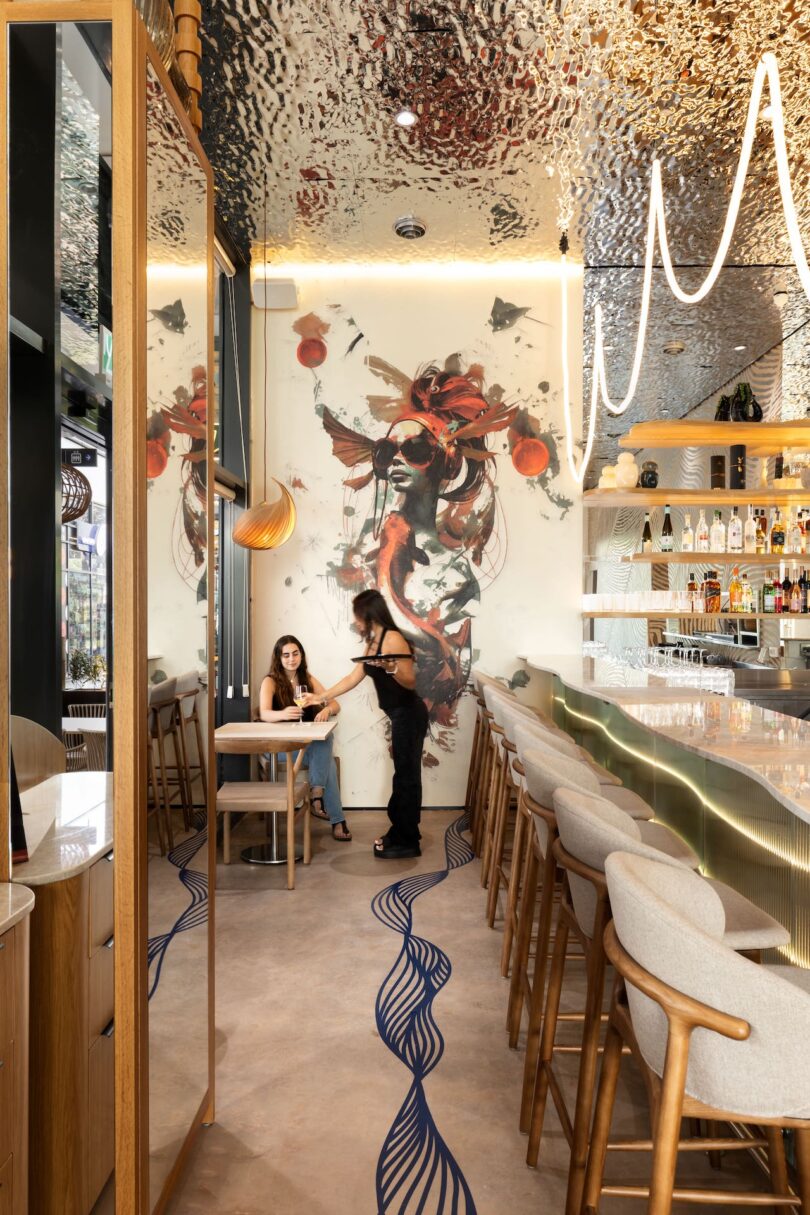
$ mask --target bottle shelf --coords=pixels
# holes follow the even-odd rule
[[[726,506],[744,507],[749,504],[768,507],[810,506],[810,489],[787,489],[779,491],[770,486],[763,489],[690,489],[658,488],[654,490],[605,488],[588,490],[583,495],[583,503],[586,508],[652,507],[668,505],[675,506],[703,506],[710,509]]]
[[[659,609],[642,610],[590,610],[582,611],[583,618],[596,619],[620,619],[627,618],[650,619],[674,619],[696,621],[730,620],[740,622],[755,620],[810,620],[810,613],[735,613],[725,612],[705,614],[690,613],[673,609]]]
[[[635,424],[620,440],[621,448],[635,448],[727,447],[734,444],[745,444],[748,455],[759,456],[773,455],[792,448],[810,451],[810,421],[776,422],[724,422],[683,420],[679,421],[652,421]]]
[[[737,565],[741,567],[753,565],[776,567],[781,563],[810,566],[810,553],[792,554],[713,553],[693,552],[668,553],[658,552],[639,553],[620,557],[621,563],[664,564],[679,564],[700,567],[730,566]],[[611,561],[616,558],[606,558]]]

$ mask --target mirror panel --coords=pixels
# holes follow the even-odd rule
[[[206,793],[201,767],[207,761],[208,583],[208,439],[207,396],[210,361],[209,338],[208,178],[151,63],[146,81],[147,201],[147,415],[145,420],[147,457],[148,672],[152,742],[148,820],[150,1202],[153,1208],[208,1090],[208,856]]]

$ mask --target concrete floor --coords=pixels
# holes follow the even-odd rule
[[[374,1000],[403,940],[371,914],[370,902],[379,890],[402,877],[444,868],[444,833],[457,812],[434,811],[423,816],[423,855],[419,861],[381,862],[371,855],[371,842],[386,820],[380,812],[358,812],[349,816],[355,839],[349,846],[332,842],[325,824],[315,824],[313,866],[298,869],[296,891],[284,890],[282,871],[241,864],[219,865],[217,900],[217,1123],[201,1132],[170,1208],[171,1215],[352,1215],[379,1212],[374,1179],[382,1145],[411,1084],[411,1074],[379,1038]],[[486,927],[479,861],[473,860],[413,902],[414,933],[445,951],[453,970],[433,1009],[446,1052],[424,1085],[434,1122],[470,1192],[473,1202],[435,1199],[423,1208],[432,1215],[525,1215],[563,1211],[568,1153],[556,1115],[549,1109],[539,1170],[524,1165],[526,1141],[516,1128],[523,1054],[509,1049],[504,1029],[507,986],[499,971],[501,931]],[[622,1132],[645,1131],[644,1092],[627,1064],[621,1085],[618,1111]],[[737,1155],[723,1173],[727,1185],[735,1174],[743,1189],[755,1178],[754,1170]],[[717,1183],[702,1155],[690,1161],[689,1182]],[[646,1173],[646,1157],[637,1157],[618,1167],[622,1174],[640,1181]],[[630,1200],[605,1200],[606,1212],[642,1212],[644,1204]],[[576,1078],[575,1059],[568,1055],[561,1064],[571,1097]],[[240,826],[235,845],[258,835],[257,824]],[[567,993],[568,1007],[582,1006],[575,982]],[[386,1209],[409,1215],[417,1206],[394,1204]]]

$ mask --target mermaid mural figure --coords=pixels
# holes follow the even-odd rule
[[[508,427],[518,412],[483,396],[483,370],[476,364],[463,373],[452,359],[444,370],[428,365],[411,382],[378,360],[368,360],[372,369],[399,385],[401,397],[385,399],[384,416],[390,425],[377,440],[346,427],[325,407],[322,422],[332,441],[334,455],[350,469],[369,468],[344,483],[356,491],[374,482],[374,509],[336,574],[348,590],[376,584],[390,603],[398,628],[413,644],[417,660],[417,689],[428,706],[431,722],[442,728],[439,744],[450,750],[446,729],[456,726],[456,705],[468,680],[472,657],[471,629],[474,606],[480,601],[482,562],[496,525],[495,454],[487,448],[487,436]]]

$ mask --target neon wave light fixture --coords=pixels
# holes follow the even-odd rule
[[[636,394],[643,358],[649,314],[654,258],[657,242],[667,282],[673,294],[680,302],[689,305],[702,301],[714,287],[724,264],[735,230],[758,123],[764,120],[771,124],[782,207],[791,249],[802,288],[810,300],[810,271],[798,222],[788,160],[778,63],[772,51],[762,55],[755,72],[737,169],[722,234],[710,270],[700,287],[690,294],[681,287],[676,277],[669,249],[666,224],[666,212],[660,163],[656,158],[652,164],[642,292],[637,336],[629,385],[621,401],[615,402],[610,398],[604,355],[603,307],[597,302],[594,312],[594,349],[590,405],[585,433],[585,445],[579,464],[576,459],[570,396],[567,343],[568,331],[568,272],[566,254],[562,254],[561,273],[562,304],[561,313],[561,330],[566,451],[569,467],[576,483],[582,485],[592,451],[597,410],[600,403],[612,414],[619,415],[626,411]],[[761,111],[761,98],[767,80],[770,102],[766,117]]]

